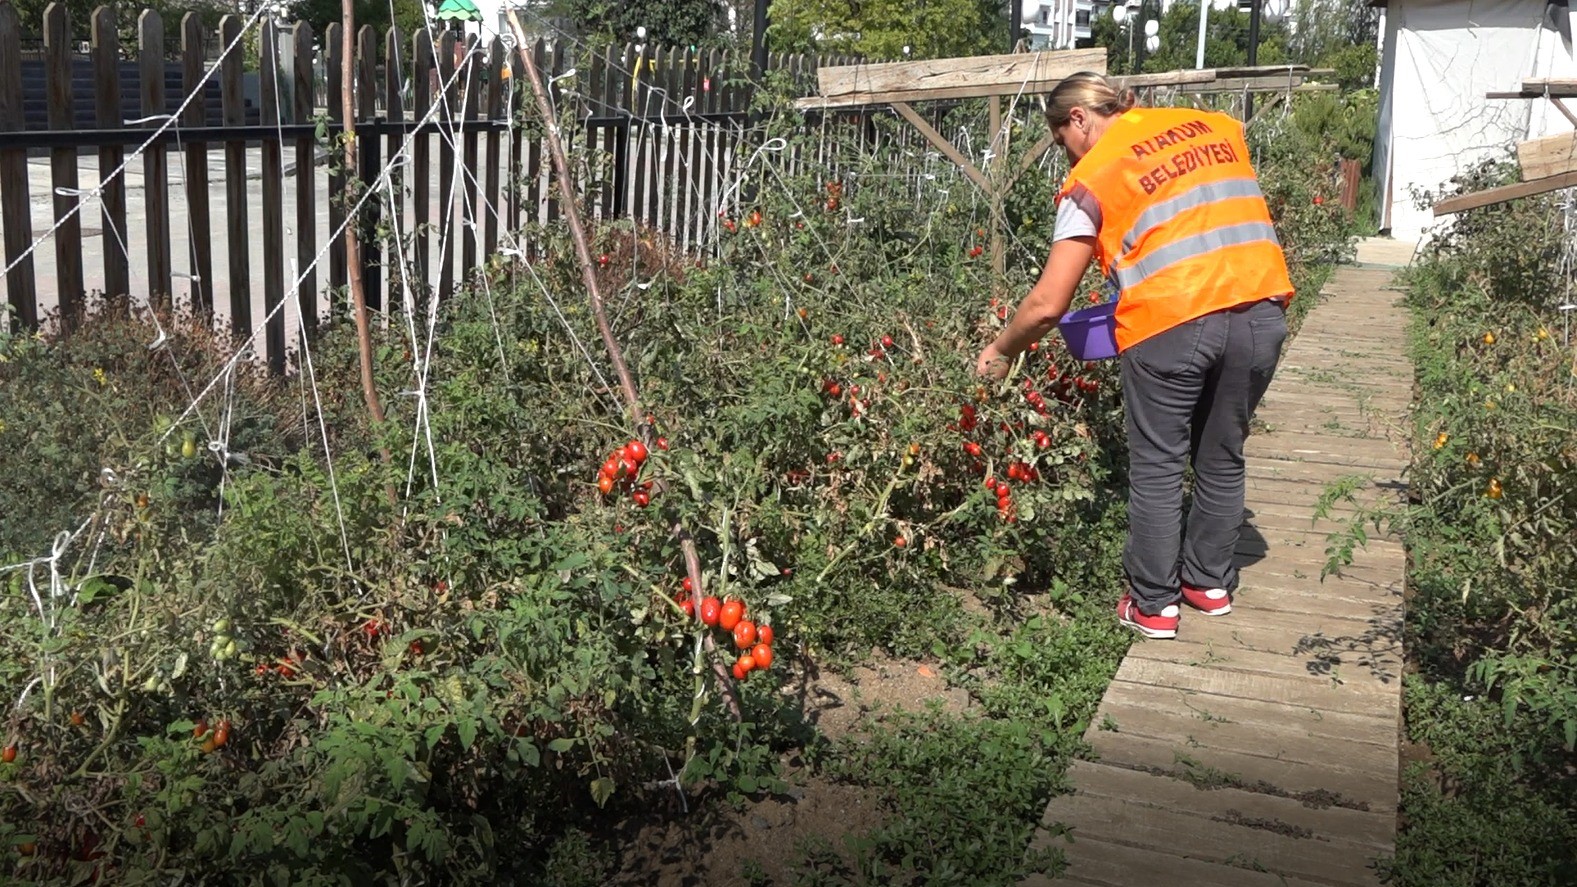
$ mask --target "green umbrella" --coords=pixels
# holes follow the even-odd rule
[[[471,0],[444,0],[436,14],[436,19],[452,21],[480,21],[482,17],[478,8]]]

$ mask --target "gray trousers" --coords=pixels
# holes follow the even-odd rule
[[[1123,563],[1132,597],[1142,612],[1153,615],[1181,598],[1180,582],[1194,587],[1235,589],[1238,580],[1234,557],[1244,511],[1245,477],[1243,449],[1251,416],[1271,382],[1287,332],[1284,306],[1267,300],[1205,315],[1127,348],[1120,357],[1130,465],[1129,526]],[[1183,527],[1183,480],[1187,463],[1195,470],[1192,508]]]

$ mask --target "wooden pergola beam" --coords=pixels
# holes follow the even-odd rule
[[[1524,180],[1543,178],[1567,172],[1577,171],[1577,132],[1569,132],[1536,139],[1521,141],[1517,144],[1517,156]]]
[[[1456,196],[1440,201],[1433,206],[1433,215],[1437,217],[1521,198],[1577,186],[1577,171],[1573,171]]]
[[[934,146],[955,163],[971,180],[989,194],[992,189],[989,181],[967,156],[936,130],[917,112],[907,102],[893,102],[892,106],[907,120]]]
[[[1045,51],[1041,52],[818,68],[818,95],[797,99],[794,106],[802,110],[844,108],[912,101],[1030,95],[1048,92],[1069,75],[1083,71],[1106,73],[1106,51],[1102,49]]]

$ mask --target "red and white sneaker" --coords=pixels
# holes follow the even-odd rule
[[[1176,604],[1168,605],[1157,615],[1149,615],[1142,613],[1129,595],[1125,593],[1118,603],[1117,612],[1120,623],[1135,629],[1148,638],[1159,639],[1171,639],[1176,637],[1180,619],[1180,609]]]
[[[1188,604],[1205,616],[1221,616],[1232,612],[1230,593],[1225,589],[1216,588],[1208,589],[1195,588],[1185,584],[1181,588],[1183,598]]]

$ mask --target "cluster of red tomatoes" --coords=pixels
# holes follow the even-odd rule
[[[211,731],[206,718],[199,718],[193,729],[193,736],[195,740],[201,740],[200,750],[206,754],[210,753],[227,744],[231,730],[231,722],[227,719],[221,719]]]
[[[648,449],[640,440],[632,439],[623,446],[609,454],[600,468],[597,484],[599,491],[604,495],[610,495],[616,487],[630,492],[632,500],[637,506],[643,508],[650,504],[652,481],[638,482],[638,475],[648,455]],[[661,449],[666,449],[666,440],[658,438],[655,445]]]
[[[745,681],[750,672],[769,668],[774,658],[773,649],[774,632],[770,624],[757,624],[748,618],[743,602],[735,598],[720,600],[714,596],[706,596],[697,601],[693,598],[694,584],[687,576],[682,582],[682,592],[674,599],[687,616],[698,619],[706,626],[720,628],[729,633],[735,646],[740,652],[732,667],[732,673],[737,680]]]
[[[1024,483],[1036,482],[1040,477],[1038,470],[1031,464],[1016,458],[1008,462],[1006,471],[1007,479],[997,479],[987,476],[984,481],[984,487],[996,495],[999,516],[1007,522],[1016,522],[1017,516],[1013,507],[1012,492],[1009,480]],[[972,434],[979,426],[978,413],[973,404],[966,403],[961,407],[959,420],[955,427],[964,434]],[[978,472],[984,472],[985,468],[981,460],[984,455],[984,447],[977,440],[966,440],[963,445],[964,452],[974,460],[973,467]],[[1050,437],[1043,430],[1035,429],[1030,435],[1039,448],[1044,449],[1050,446]],[[1012,431],[1004,423],[1003,432]]]
[[[255,674],[259,677],[264,677],[273,672],[286,679],[295,677],[306,657],[305,653],[300,650],[293,648],[287,656],[281,657],[272,665],[266,662],[259,662],[255,667]]]

